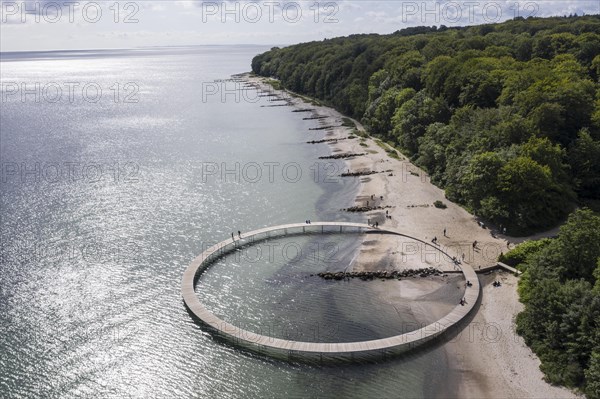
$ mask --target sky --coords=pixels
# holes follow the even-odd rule
[[[577,14],[600,14],[600,0],[546,0],[534,1],[502,0],[378,0],[300,1],[279,0],[207,1],[196,0],[104,1],[39,0],[15,1],[0,0],[0,52],[21,51],[124,48],[189,45],[240,44],[285,45],[359,33],[389,33],[411,26],[435,25],[458,26],[500,22],[519,16],[525,17],[532,16],[541,17]]]

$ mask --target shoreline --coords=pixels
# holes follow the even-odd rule
[[[370,210],[361,213],[364,222],[378,223],[382,227],[387,225],[427,241],[435,239],[443,249],[477,269],[494,264],[500,254],[507,251],[510,246],[528,239],[554,235],[556,229],[535,236],[514,238],[480,227],[477,218],[458,205],[447,200],[442,189],[433,185],[424,171],[409,162],[407,158],[395,150],[398,160],[388,155],[389,146],[368,136],[360,123],[348,118],[331,108],[310,103],[311,99],[272,88],[263,78],[242,74],[243,81],[263,91],[275,93],[292,107],[305,112],[320,124],[314,132],[324,132],[324,136],[314,140],[322,140],[330,146],[332,155],[365,154],[343,158],[348,174],[356,174],[342,179],[359,179],[358,190],[353,206]],[[452,339],[441,346],[446,355],[450,387],[436,396],[469,398],[492,397],[575,398],[582,397],[565,388],[553,386],[545,382],[539,367],[540,361],[515,331],[515,317],[522,309],[516,289],[518,278],[502,272],[478,276],[482,286],[481,302],[470,323]],[[407,241],[383,235],[376,242],[363,239],[352,266],[354,271],[401,270],[419,264],[431,266],[431,254]],[[414,297],[425,297],[434,290],[430,282],[402,288],[402,284],[415,284],[411,281],[401,281],[380,293],[381,300],[390,303],[398,299],[398,292],[409,293]],[[415,305],[433,313],[442,312],[444,307],[429,304]],[[432,204],[440,200],[448,207],[440,210]],[[502,280],[502,288],[492,287],[491,281]],[[356,128],[343,125],[347,120],[352,120]],[[351,138],[355,129],[361,134]],[[448,271],[454,266],[447,264]]]

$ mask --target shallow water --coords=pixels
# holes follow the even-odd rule
[[[130,397],[134,398],[197,397],[426,397],[436,390],[437,377],[443,385],[445,358],[441,348],[371,364],[324,366],[289,363],[256,356],[216,341],[189,318],[180,298],[180,279],[189,262],[204,249],[236,232],[309,219],[361,220],[361,216],[343,214],[338,210],[352,203],[357,186],[351,181],[324,182],[315,175],[317,157],[330,153],[326,145],[309,145],[304,142],[321,138],[322,132],[308,132],[317,124],[284,107],[276,107],[266,98],[206,95],[216,80],[248,70],[251,57],[267,48],[245,47],[204,47],[126,51],[2,55],[3,90],[0,147],[2,165],[1,196],[0,353],[0,396],[20,398]],[[297,237],[278,239],[280,248],[291,242],[303,249],[315,244],[321,249],[314,258],[307,249],[296,263],[281,254],[250,263],[247,257],[226,257],[208,271],[199,282],[198,291],[219,315],[253,329],[271,328],[275,335],[327,341],[365,339],[392,335],[401,320],[360,280],[335,285],[309,275],[324,267],[346,268],[358,243],[356,237],[332,235],[318,239]],[[57,85],[64,89],[68,82],[102,88],[102,96],[95,103],[75,89],[73,97],[51,102],[47,94],[7,95],[7,85],[37,84],[49,91]],[[325,262],[327,243],[335,243],[339,255],[334,262]]]

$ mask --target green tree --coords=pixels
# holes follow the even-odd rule
[[[439,56],[427,64],[425,68],[425,83],[428,93],[433,97],[437,97],[441,95],[444,89],[445,83],[456,64],[456,62],[449,56]]]
[[[373,133],[380,134],[387,138],[390,137],[390,132],[392,129],[392,118],[398,108],[408,101],[415,97],[416,92],[411,88],[400,90],[396,88],[392,88],[385,91],[379,98],[372,102],[367,110],[363,119],[365,123]]]
[[[400,145],[412,154],[416,153],[418,149],[418,141],[425,133],[427,126],[435,122],[442,122],[447,119],[448,109],[445,103],[439,98],[433,99],[428,96],[424,91],[420,91],[412,98],[405,102],[397,109],[392,118],[393,129],[393,133]]]
[[[462,186],[465,187],[465,198],[468,205],[477,212],[482,207],[481,202],[493,195],[497,192],[498,178],[499,173],[506,164],[506,160],[502,159],[498,153],[492,152],[486,152],[472,157],[470,161],[466,172],[463,177]],[[501,205],[501,209],[505,208]]]
[[[532,137],[529,141],[522,146],[522,154],[529,157],[541,165],[544,165],[549,167],[555,181],[565,183],[568,179],[568,165],[564,162],[566,158],[566,150],[557,144],[553,144],[548,138],[542,138]]]
[[[418,139],[419,147],[419,156],[415,162],[426,170],[427,170],[433,182],[440,184],[446,184],[445,176],[447,157],[453,155],[452,141],[455,134],[453,127],[439,122],[430,124],[427,128],[424,136]]]
[[[598,258],[597,265],[597,266],[593,274],[595,279],[595,284],[594,289],[598,295],[599,293],[600,295],[600,258]]]
[[[597,80],[600,80],[600,54],[598,55],[596,55],[593,60],[591,66],[593,72]]]
[[[585,392],[594,394],[598,386],[595,380],[598,372],[596,353],[600,347],[600,292],[597,288],[600,275],[600,246],[597,242],[600,238],[600,217],[584,208],[573,213],[560,231],[558,238],[551,240],[540,246],[530,245],[525,260],[527,267],[523,277],[519,283],[519,294],[526,308],[517,316],[517,332],[523,336],[527,344],[531,346],[542,362],[541,368],[550,382],[575,387],[582,387]]]
[[[575,186],[582,196],[592,198],[600,198],[600,141],[595,140],[590,136],[589,131],[585,130],[580,131],[579,136],[570,151],[570,160],[575,178]]]
[[[590,360],[590,364],[588,368],[585,372],[585,377],[587,381],[585,392],[588,399],[600,399],[600,347],[597,351],[593,352]]]
[[[284,87],[318,99],[361,121],[373,133],[405,149],[412,159],[429,172],[434,183],[443,186],[449,199],[465,205],[493,222],[514,224],[513,233],[526,233],[551,226],[563,218],[577,198],[586,200],[598,198],[596,143],[600,138],[600,15],[563,18],[519,18],[499,24],[458,28],[415,27],[401,30],[389,35],[355,35],[273,49],[254,58],[252,68],[255,73],[279,79]],[[485,153],[496,153],[505,163],[497,176],[481,188],[472,188],[473,158]],[[529,174],[533,181],[523,181],[522,176]],[[589,132],[589,137],[582,135],[581,130]],[[526,164],[522,157],[535,162]],[[519,171],[516,162],[525,169]]]
[[[420,90],[422,85],[421,80],[421,68],[425,63],[425,59],[419,51],[413,50],[401,55],[389,64],[392,75],[392,82],[393,84],[403,88],[412,88],[418,91]]]
[[[516,247],[512,249],[507,253],[500,256],[499,260],[511,266],[516,267],[523,271],[527,269],[527,262],[530,257],[538,253],[552,242],[552,239],[544,238],[544,239],[528,241],[521,243]]]
[[[564,215],[570,205],[562,195],[561,191],[553,181],[549,166],[543,166],[528,157],[520,156],[507,162],[499,171],[498,178],[499,197],[507,205],[509,212],[507,223],[519,229],[525,229],[529,226],[546,227],[551,226]]]
[[[558,251],[554,263],[557,276],[563,281],[569,279],[584,279],[594,285],[595,281],[593,274],[597,264],[597,260],[600,256],[600,217],[596,215],[590,209],[582,209],[570,215],[568,222],[561,226],[559,237],[556,241],[555,245]]]

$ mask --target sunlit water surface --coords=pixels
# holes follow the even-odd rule
[[[249,70],[252,56],[267,49],[260,47],[201,47],[124,51],[2,55],[1,180],[0,369],[0,396],[14,398],[67,398],[326,397],[427,397],[439,387],[432,382],[443,376],[445,358],[441,349],[380,363],[325,366],[283,362],[253,355],[216,341],[193,322],[181,303],[180,279],[188,263],[206,247],[228,237],[234,232],[306,220],[364,220],[339,211],[353,202],[357,182],[346,180],[323,181],[323,165],[315,164],[319,156],[330,154],[327,145],[308,145],[306,141],[323,138],[323,131],[308,131],[318,123],[301,119],[308,114],[291,113],[289,107],[271,107],[267,97],[206,94],[216,80]],[[323,270],[344,270],[354,256],[357,236],[331,235],[320,237],[288,237],[269,241],[274,256],[249,248],[219,260],[199,281],[198,294],[217,315],[248,329],[286,338],[330,342],[380,338],[395,334],[409,315],[399,316],[394,307],[380,301],[371,286],[385,281],[328,283],[310,275]],[[25,83],[29,89],[39,84],[38,95],[11,92]],[[93,91],[82,95],[82,87],[91,83],[103,93],[96,103]],[[64,96],[55,102],[50,90],[61,87]],[[69,98],[68,83],[77,85]]]

